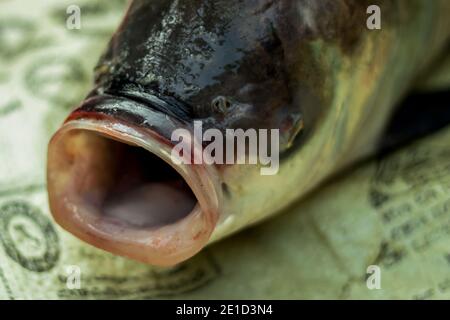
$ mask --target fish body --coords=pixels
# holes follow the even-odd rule
[[[80,238],[100,248],[150,264],[171,265],[189,258],[208,244],[275,214],[314,188],[332,174],[377,150],[384,128],[397,103],[433,61],[441,55],[450,37],[450,3],[446,0],[427,1],[423,0],[376,1],[336,0],[307,1],[265,0],[158,0],[148,1],[136,0],[131,3],[123,21],[112,38],[95,71],[95,87],[81,104],[76,107],[50,142],[48,156],[48,186],[51,212],[61,225]],[[213,164],[180,164],[173,159],[173,131],[182,128],[193,133],[195,121],[201,121],[204,128],[224,132],[228,129],[279,129],[280,166],[276,175],[261,175],[261,165]],[[381,10],[381,30],[367,29],[367,8],[375,3]],[[201,153],[207,145],[190,140],[193,154]]]

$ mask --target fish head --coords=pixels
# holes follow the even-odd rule
[[[302,105],[306,104],[305,100],[318,100],[307,86],[303,86],[299,94],[300,79],[296,75],[300,60],[306,57],[295,54],[301,50],[301,42],[291,33],[298,18],[289,14],[293,9],[287,3],[267,0],[247,1],[191,1],[134,1],[123,23],[112,39],[109,47],[97,67],[96,81],[104,91],[116,94],[135,95],[153,93],[179,102],[162,110],[166,115],[178,117],[191,124],[193,120],[203,120],[208,127],[223,130],[227,128],[281,128],[281,150],[287,149],[303,127]]]
[[[331,172],[336,149],[334,141],[350,126],[351,118],[361,114],[360,102],[354,104],[357,112],[347,116],[342,110],[341,92],[352,90],[348,80],[355,74],[371,83],[377,82],[376,72],[359,59],[355,68],[351,67],[351,60],[360,54],[359,49],[366,16],[365,1],[347,0],[298,1],[250,0],[159,0],[147,1],[137,0],[132,2],[122,23],[112,38],[95,71],[95,86],[84,101],[73,111],[48,145],[48,187],[51,212],[61,226],[88,243],[111,252],[150,264],[173,265],[191,257],[209,243],[264,218],[289,204]],[[222,133],[229,129],[275,129],[279,131],[278,149],[283,159],[279,173],[267,178],[260,174],[260,165],[211,164],[184,162],[185,154],[174,154],[173,133],[181,128],[187,133],[182,142],[193,146],[189,156],[202,154],[208,144],[195,139],[195,121],[202,122],[204,129],[215,129]],[[375,92],[372,86],[359,86],[362,93]],[[362,76],[358,75],[361,65],[366,72]]]

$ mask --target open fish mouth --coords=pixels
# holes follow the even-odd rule
[[[172,142],[152,129],[140,126],[116,115],[113,117],[99,110],[87,111],[82,107],[73,113],[51,140],[48,152],[48,186],[50,207],[56,221],[64,228],[83,240],[95,246],[113,253],[154,265],[172,265],[191,257],[206,245],[217,223],[219,200],[215,167],[194,164],[190,165],[174,160],[171,151],[173,146]]]

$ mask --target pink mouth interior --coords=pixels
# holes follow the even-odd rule
[[[197,202],[196,198],[188,185],[178,172],[157,156],[140,147],[121,142],[92,131],[72,131],[66,139],[65,153],[60,153],[59,160],[64,168],[62,173],[66,172],[71,186],[69,195],[75,200],[71,200],[76,207],[89,208],[89,214],[94,216],[99,221],[130,229],[152,229],[172,224],[186,217],[194,208]]]
[[[144,131],[138,132],[122,124],[118,127],[112,128],[110,122],[100,122],[84,120],[65,124],[54,136],[49,144],[47,181],[50,209],[56,221],[64,228],[83,240],[95,246],[114,253],[147,263],[159,265],[172,265],[189,258],[204,247],[215,227],[218,215],[216,185],[209,177],[215,176],[207,172],[209,168],[198,166],[186,166],[173,163],[170,146]]]
[[[90,139],[103,139],[97,143],[104,144],[103,155],[98,157],[91,156],[92,166],[102,168],[102,172],[90,171],[92,175],[99,175],[99,183],[101,174],[108,175],[107,183],[97,184],[98,192],[91,193],[93,189],[80,192],[88,199],[93,194],[102,195],[101,198],[92,199],[91,204],[96,205],[103,216],[102,218],[110,220],[116,224],[123,224],[130,227],[143,228],[154,228],[175,223],[188,215],[193,209],[197,202],[193,193],[185,181],[172,167],[156,156],[144,149],[106,138],[98,136]],[[96,135],[96,133],[86,133],[90,135]]]

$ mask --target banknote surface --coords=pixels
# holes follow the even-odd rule
[[[67,114],[69,109],[82,99],[90,87],[92,70],[108,39],[123,15],[126,1],[1,0],[0,5],[0,184],[0,299],[152,299],[156,298],[203,299],[279,298],[290,299],[417,299],[450,298],[450,144],[450,127],[385,156],[350,170],[291,207],[279,216],[206,248],[192,259],[173,268],[156,268],[108,254],[83,243],[60,228],[53,222],[49,213],[45,182],[45,160],[48,139]],[[76,4],[81,10],[81,29],[67,29],[67,6]],[[372,270],[378,270],[379,285],[371,286]]]

